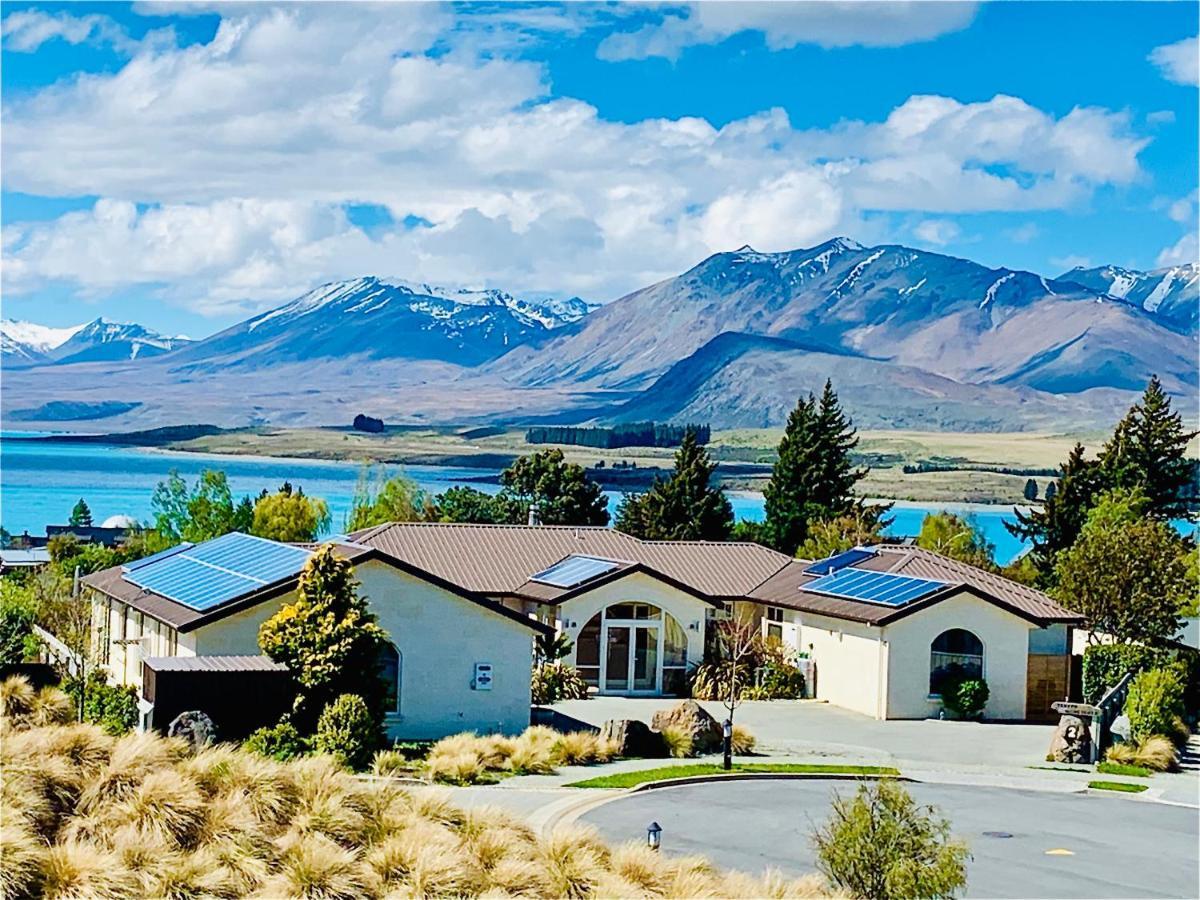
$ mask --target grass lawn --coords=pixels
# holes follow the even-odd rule
[[[1153,774],[1152,770],[1141,766],[1116,763],[1104,761],[1099,763],[1096,768],[1097,772],[1102,774],[1115,775],[1138,777],[1151,777]]]
[[[1090,789],[1114,791],[1116,792],[1139,793],[1147,790],[1148,786],[1139,784],[1130,784],[1121,782],[1101,781],[1090,781],[1088,785]]]
[[[896,776],[900,774],[896,768],[886,767],[833,765],[816,764],[750,763],[735,763],[728,774],[720,764],[684,764],[644,770],[623,772],[594,778],[570,784],[569,787],[590,788],[629,788],[648,782],[687,777],[744,773],[835,774],[846,774],[870,776]]]

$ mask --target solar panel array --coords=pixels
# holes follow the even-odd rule
[[[803,585],[802,590],[836,597],[893,606],[900,606],[930,594],[946,586],[943,582],[888,573],[849,569],[842,569],[831,574],[825,575]]]
[[[619,562],[602,558],[580,555],[571,555],[548,568],[531,576],[531,580],[561,588],[571,588],[616,569],[623,565]]]
[[[124,567],[125,580],[197,611],[204,611],[299,573],[312,554],[305,549],[234,532],[197,545],[181,545]]]
[[[804,569],[805,574],[826,575],[836,570],[852,566],[866,559],[877,556],[876,551],[862,548],[855,548],[815,562]]]

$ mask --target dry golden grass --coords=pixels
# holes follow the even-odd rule
[[[424,774],[436,782],[461,785],[493,780],[500,774],[552,774],[558,765],[588,765],[607,762],[617,757],[617,745],[591,732],[560,733],[544,726],[533,726],[515,738],[496,735],[481,736],[471,733],[453,735],[436,742],[431,748],[424,765]]]
[[[756,739],[751,730],[747,727],[743,725],[734,725],[732,730],[731,743],[731,747],[733,755],[746,755],[752,753],[756,745]]]
[[[666,726],[661,729],[661,734],[669,754],[675,758],[685,758],[693,755],[694,749],[691,735],[679,728],[672,726]]]
[[[610,849],[592,831],[570,828],[542,837],[507,813],[486,809],[460,810],[435,788],[356,778],[327,756],[282,763],[222,745],[189,756],[183,744],[150,734],[113,739],[94,726],[31,726],[21,690],[8,690],[23,724],[7,718],[0,748],[0,782],[3,786],[3,823],[0,827],[0,897],[44,897],[63,900],[139,897],[186,898],[310,898],[316,900],[398,897],[780,897],[827,896],[819,881],[788,882],[773,874],[761,879],[716,870],[706,861],[654,853],[635,845]],[[500,764],[510,765],[514,755],[578,760],[595,757],[603,748],[541,729],[504,743],[492,742],[482,752],[509,751]],[[469,741],[456,737],[446,755],[478,759]]]
[[[1115,744],[1106,751],[1105,758],[1109,762],[1127,765],[1134,765],[1155,771],[1166,771],[1174,767],[1177,762],[1176,748],[1169,738],[1159,735],[1152,735],[1137,743],[1125,742]]]

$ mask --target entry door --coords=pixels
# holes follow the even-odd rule
[[[603,682],[605,693],[658,693],[660,630],[658,624],[637,623],[621,624],[605,623],[605,646]]]

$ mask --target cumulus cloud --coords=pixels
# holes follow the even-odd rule
[[[51,14],[35,9],[15,11],[4,18],[0,26],[3,36],[3,46],[6,50],[25,53],[35,52],[46,42],[59,39],[73,45],[85,43],[109,43],[123,50],[131,49],[135,44],[118,24],[108,16],[97,14],[78,16],[63,12]]]
[[[1149,56],[1149,60],[1159,68],[1164,77],[1175,83],[1194,86],[1200,85],[1200,39],[1196,37],[1189,37],[1172,44],[1156,47]]]
[[[355,16],[322,3],[286,7],[220,7],[223,19],[212,42],[182,47],[143,44],[116,73],[87,74],[7,103],[2,142],[6,188],[40,196],[103,196],[93,208],[41,223],[16,223],[4,231],[4,289],[27,292],[52,281],[92,293],[153,284],[171,301],[213,313],[262,308],[330,278],[373,273],[436,282],[572,292],[604,300],[681,270],[708,253],[748,243],[765,250],[804,246],[839,232],[862,236],[876,212],[914,211],[931,219],[959,213],[1060,208],[1086,200],[1097,186],[1129,184],[1141,175],[1137,157],[1145,143],[1123,113],[1083,107],[1057,117],[1010,96],[970,103],[939,96],[913,96],[879,121],[844,122],[826,129],[797,130],[783,110],[772,109],[717,127],[698,117],[609,122],[588,102],[550,95],[545,68],[535,62],[446,45],[446,8],[423,4],[357,6]],[[386,207],[394,223],[421,221],[422,227],[382,226],[365,233],[344,212],[356,203]]]
[[[911,2],[863,0],[848,2],[764,2],[757,0],[730,2],[703,2],[664,9],[661,20],[627,32],[619,31],[608,36],[598,47],[599,58],[615,61],[659,57],[675,60],[687,46],[718,43],[746,30],[761,33],[769,49],[786,49],[805,43],[826,47],[865,46],[895,46],[928,40],[966,27],[974,19],[977,4],[962,2]]]
[[[1172,246],[1163,249],[1158,256],[1156,261],[1158,266],[1162,267],[1186,264],[1195,264],[1200,263],[1200,233],[1194,230],[1184,236]]]
[[[1028,222],[1014,228],[1010,229],[1005,232],[1006,236],[1014,243],[1021,244],[1028,244],[1039,236],[1040,230],[1036,224],[1032,222]]]
[[[961,228],[953,221],[941,219],[928,219],[920,222],[913,228],[913,233],[919,241],[941,247],[950,244],[959,238],[961,234]]]

